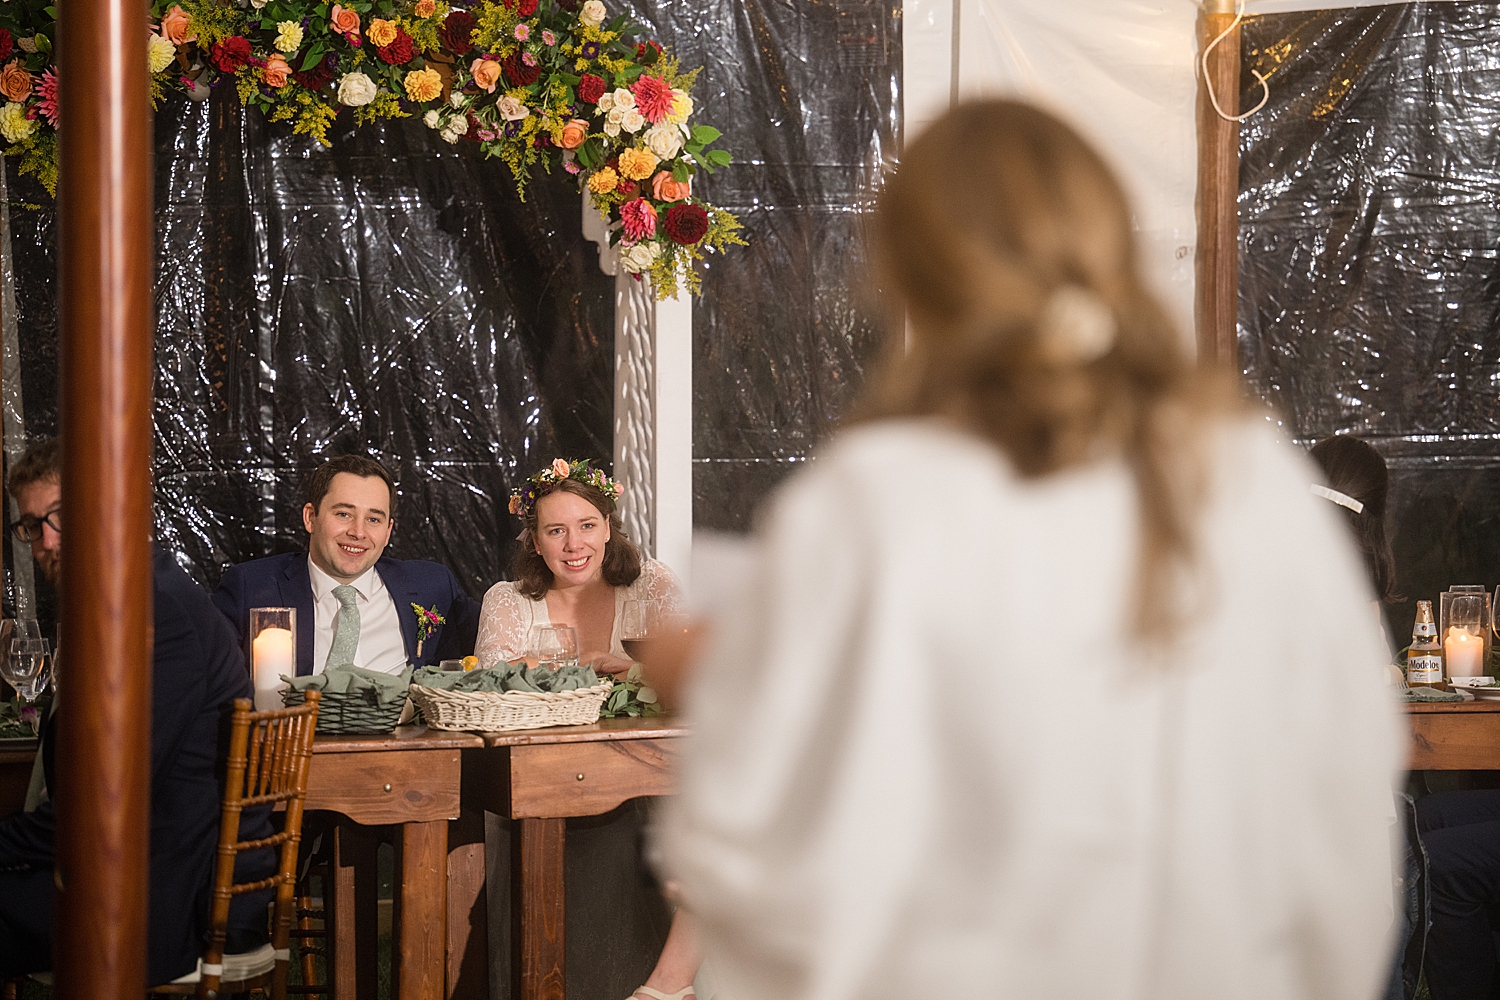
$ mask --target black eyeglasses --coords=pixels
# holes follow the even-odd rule
[[[12,525],[12,532],[15,538],[23,542],[29,543],[41,539],[43,532],[43,524],[47,525],[60,534],[62,530],[60,509],[52,511],[40,518],[28,514],[22,517]]]

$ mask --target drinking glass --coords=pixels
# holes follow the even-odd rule
[[[4,677],[28,705],[35,701],[47,687],[47,669],[49,665],[49,642],[44,639],[13,639],[4,662]]]
[[[563,642],[558,633],[558,628],[554,626],[535,626],[533,630],[532,652],[537,658],[539,667],[555,668],[563,652]]]
[[[657,602],[646,600],[627,600],[623,605],[621,636],[622,645],[628,657],[634,661],[640,661],[645,639],[649,637],[656,623],[658,611]]]
[[[580,660],[579,642],[576,629],[569,626],[555,626],[554,630],[559,648],[559,654],[555,663],[555,667],[576,666]]]

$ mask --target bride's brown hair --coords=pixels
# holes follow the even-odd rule
[[[1193,566],[1195,517],[1203,502],[1207,475],[1206,418],[1232,410],[1237,396],[1225,376],[1195,367],[1179,334],[1139,277],[1128,203],[1118,182],[1099,156],[1068,127],[1033,106],[992,99],[956,106],[910,144],[880,197],[875,229],[877,259],[884,287],[895,290],[908,318],[909,342],[897,335],[868,401],[865,416],[942,415],[999,446],[1022,477],[1039,477],[1109,454],[1120,455],[1134,473],[1142,523],[1134,630],[1141,639],[1168,638],[1180,623],[1179,585]],[[1080,336],[1059,338],[1055,307],[1070,296],[1091,305],[1096,322]]]
[[[588,500],[609,523],[611,536],[606,545],[601,567],[603,579],[611,586],[627,586],[635,582],[641,573],[642,559],[640,551],[626,534],[614,500],[596,487],[570,478],[556,483],[549,492],[569,492]],[[512,565],[512,579],[517,591],[530,600],[541,600],[553,584],[556,578],[535,546],[534,537],[538,527],[537,507],[541,504],[540,499],[522,519],[525,529]]]

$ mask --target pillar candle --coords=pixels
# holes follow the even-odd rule
[[[295,675],[295,650],[292,632],[285,628],[271,627],[263,630],[255,636],[252,642],[252,655],[256,710],[265,710],[283,707],[279,692],[286,686],[280,675]]]
[[[1483,638],[1457,626],[1452,626],[1448,630],[1444,645],[1447,673],[1449,677],[1472,677],[1484,674],[1483,656],[1484,644]]]

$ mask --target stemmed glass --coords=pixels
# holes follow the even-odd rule
[[[45,691],[48,681],[48,669],[50,665],[50,643],[45,639],[19,639],[11,639],[8,653],[3,662],[3,677],[13,687],[28,707]]]
[[[621,643],[628,657],[634,661],[640,661],[645,643],[657,624],[658,612],[657,601],[628,600],[623,603],[622,616]]]

